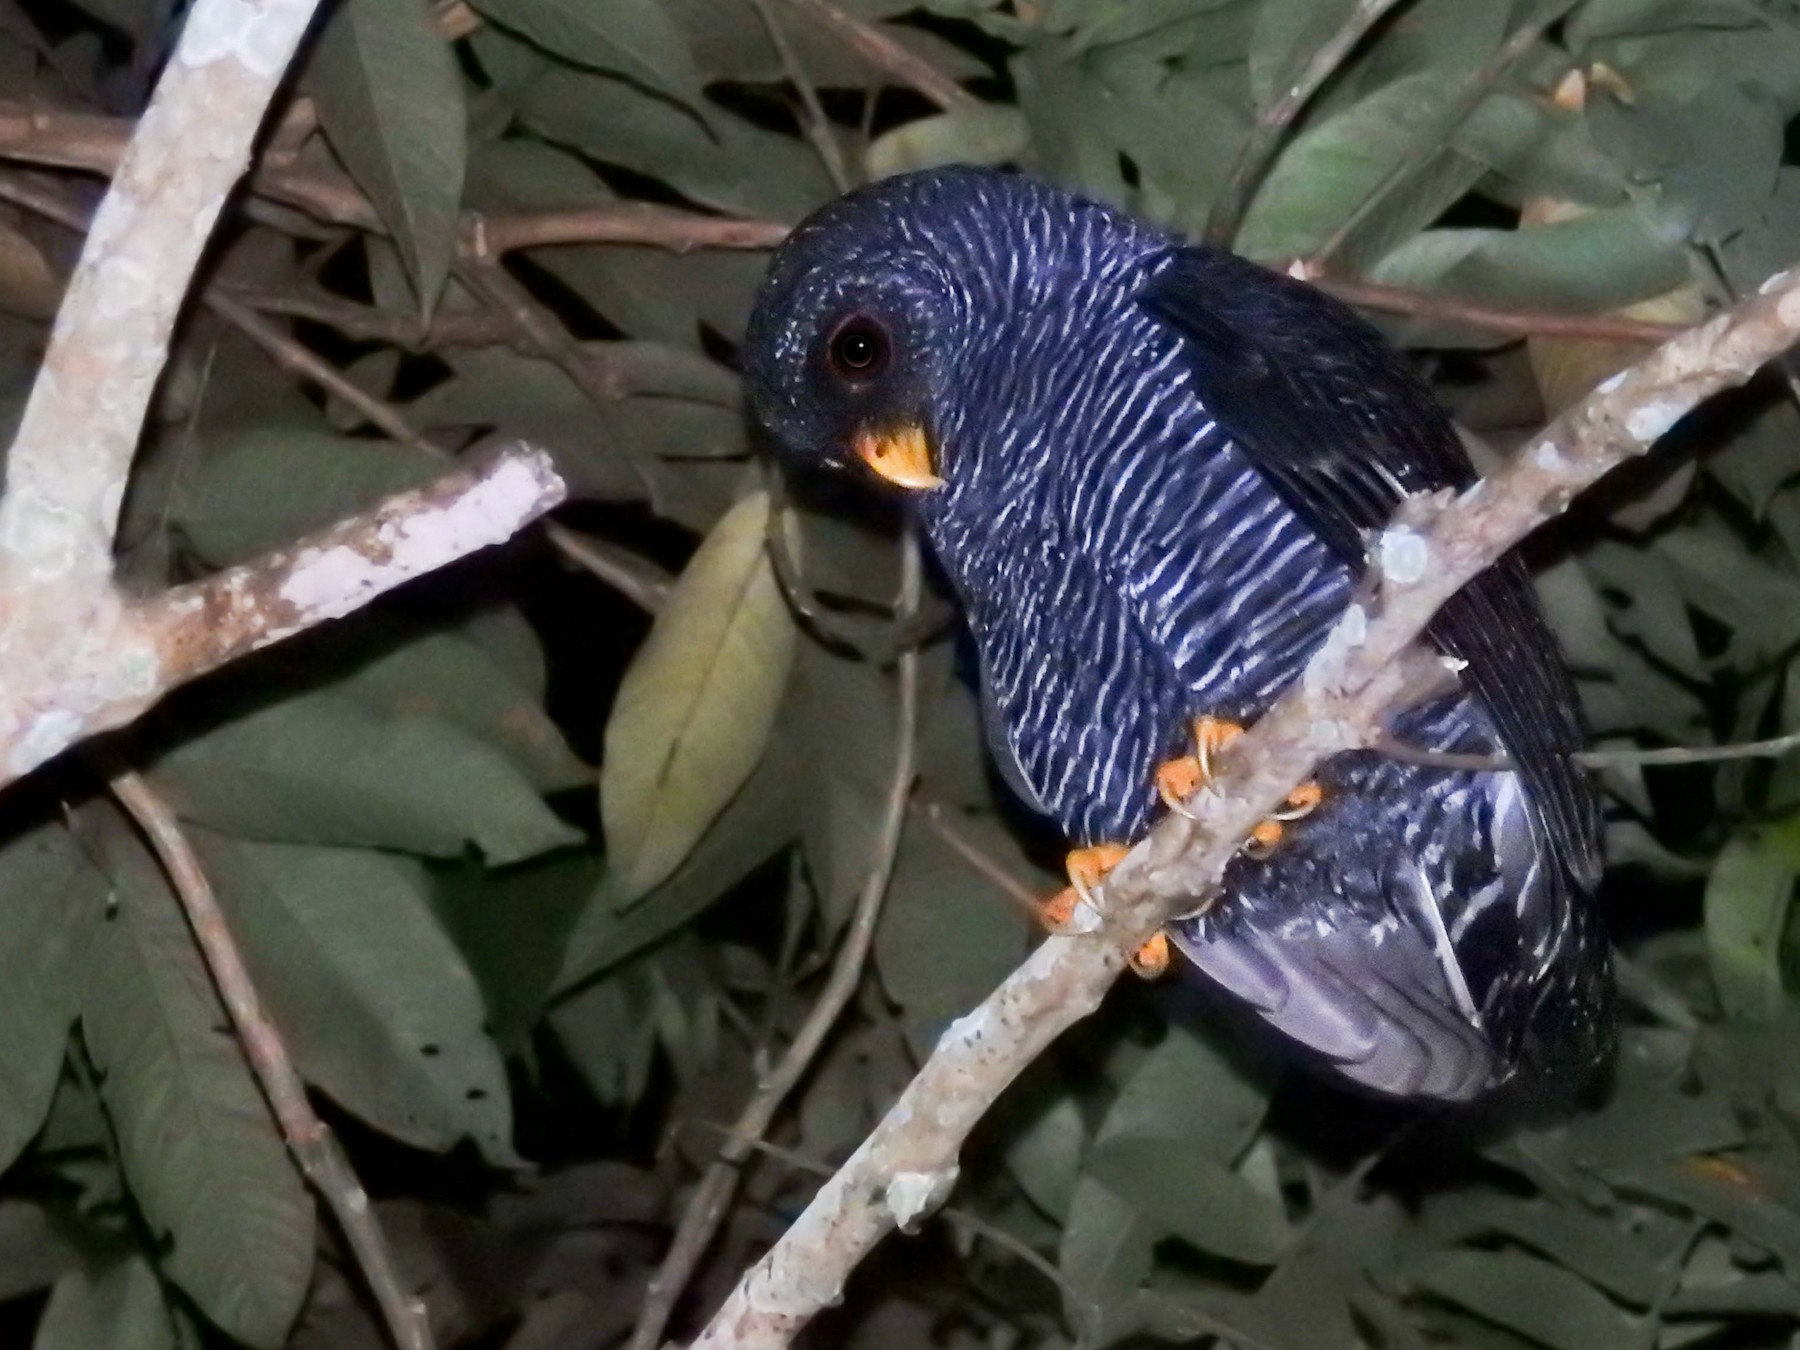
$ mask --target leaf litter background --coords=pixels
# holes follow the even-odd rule
[[[123,565],[147,582],[177,579],[246,556],[409,482],[492,433],[541,438],[578,488],[562,520],[601,554],[608,586],[531,537],[175,697],[127,747],[186,820],[299,1066],[343,1134],[445,1345],[601,1347],[623,1341],[698,1170],[809,1006],[869,868],[894,755],[897,535],[880,503],[814,484],[773,499],[741,429],[732,356],[765,255],[598,245],[518,251],[497,283],[458,263],[458,222],[637,200],[791,224],[834,190],[801,94],[815,89],[852,178],[957,159],[1017,163],[1187,232],[1202,229],[1251,121],[1351,10],[1346,0],[848,0],[843,9],[967,87],[946,111],[872,69],[811,4],[732,0],[344,0],[309,51],[280,119],[299,164],[347,170],[381,224],[350,229],[263,202],[235,213],[207,280],[403,417],[409,441],[197,307],[182,329],[128,507]],[[1800,759],[1605,770],[1612,865],[1605,897],[1622,951],[1628,1027],[1614,1091],[1596,1111],[1513,1130],[1367,1103],[1311,1078],[1226,1008],[1180,981],[1126,989],[1031,1071],[974,1140],[950,1213],[876,1254],[814,1344],[1032,1348],[1206,1341],[1254,1347],[1790,1346],[1800,1327],[1800,937],[1790,921],[1800,854]],[[1267,262],[1519,308],[1688,321],[1800,256],[1800,5],[1773,0],[1411,0],[1361,44],[1296,126],[1244,220],[1237,246]],[[0,1342],[41,1347],[382,1345],[342,1251],[283,1152],[157,867],[77,764],[13,789],[0,805]],[[1531,550],[1602,746],[1705,746],[1800,728],[1800,387],[1772,376],[1685,424],[1654,462],[1605,487]],[[702,1316],[867,1128],[944,1026],[1014,965],[1033,938],[1011,890],[1051,887],[1056,848],[1005,800],[983,761],[964,660],[943,627],[923,655],[918,787],[864,988],[772,1132],[677,1320]],[[135,114],[178,25],[167,0],[0,0],[0,92],[66,113]],[[1499,453],[1635,352],[1583,339],[1503,340],[1465,323],[1386,317],[1486,453]],[[75,240],[32,213],[0,205],[0,409],[17,414]],[[552,322],[563,361],[494,320],[496,286]],[[813,597],[800,623],[762,544],[777,531]],[[88,204],[97,184],[69,175],[27,180]]]

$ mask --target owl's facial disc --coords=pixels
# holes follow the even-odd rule
[[[916,422],[906,422],[894,426],[864,429],[855,435],[853,448],[857,456],[882,478],[900,487],[917,491],[927,491],[943,486],[944,481],[934,470],[932,450],[925,429]]]

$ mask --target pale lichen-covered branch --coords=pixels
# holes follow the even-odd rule
[[[0,574],[7,584],[53,581],[76,573],[102,579],[110,574],[112,542],[129,469],[177,314],[220,209],[249,163],[251,147],[266,108],[315,10],[315,0],[197,0],[186,19],[181,37],[92,224],[8,458],[6,492],[0,503]]]
[[[1462,493],[1437,494],[1408,501],[1372,550],[1368,581],[1297,683],[1216,764],[1213,785],[1190,804],[1191,817],[1171,814],[1108,876],[1090,932],[1049,938],[980,1006],[952,1025],[900,1099],[771,1250],[748,1271],[694,1345],[697,1350],[768,1350],[785,1345],[814,1315],[839,1301],[850,1273],[876,1243],[895,1227],[909,1227],[953,1189],[963,1140],[1008,1084],[1065,1029],[1093,1011],[1132,953],[1172,915],[1210,894],[1245,835],[1329,754],[1370,742],[1394,704],[1413,698],[1441,674],[1441,662],[1417,644],[1444,600],[1619,462],[1643,452],[1691,407],[1720,389],[1739,383],[1800,338],[1800,272],[1774,276],[1756,297],[1667,343],[1635,368],[1614,378],[1532,440],[1502,472]]]

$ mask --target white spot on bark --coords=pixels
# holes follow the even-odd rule
[[[915,1230],[920,1220],[941,1207],[954,1187],[959,1171],[953,1166],[942,1171],[930,1172],[899,1172],[891,1179],[885,1191],[885,1199],[898,1227],[903,1231],[910,1232]]]
[[[1784,326],[1791,330],[1800,328],[1800,290],[1791,290],[1777,302],[1777,317]]]
[[[1633,409],[1625,417],[1625,428],[1629,435],[1642,444],[1650,444],[1659,439],[1688,409],[1684,402],[1674,400],[1666,401],[1652,400]]]
[[[1566,469],[1568,461],[1554,441],[1544,441],[1538,445],[1533,454],[1533,461],[1541,468],[1549,472],[1558,473]]]
[[[37,718],[14,744],[11,757],[11,768],[14,776],[22,775],[68,747],[81,734],[83,727],[82,719],[74,712],[63,709],[52,709]]]
[[[379,584],[384,570],[350,547],[341,545],[297,558],[279,593],[281,598],[309,617],[321,619],[340,616],[354,609],[362,592]]]
[[[1383,531],[1379,545],[1379,564],[1386,579],[1401,585],[1416,583],[1424,576],[1430,560],[1430,548],[1424,537],[1418,531],[1400,524]]]
[[[1602,395],[1608,395],[1616,391],[1625,381],[1628,371],[1622,370],[1607,378],[1598,385],[1595,392]]]
[[[986,1013],[982,1007],[978,1007],[968,1014],[955,1020],[948,1026],[940,1039],[939,1046],[960,1042],[972,1042],[980,1039],[986,1030]]]
[[[1335,689],[1342,679],[1344,662],[1349,652],[1363,643],[1367,635],[1367,613],[1360,604],[1352,604],[1329,633],[1326,640],[1308,662],[1302,678],[1303,688],[1308,695],[1318,695]]]

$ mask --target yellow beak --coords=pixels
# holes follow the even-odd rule
[[[930,448],[923,428],[916,424],[907,424],[891,430],[861,432],[854,442],[855,452],[881,477],[901,487],[916,490],[929,490],[942,486],[944,481],[933,472]]]

